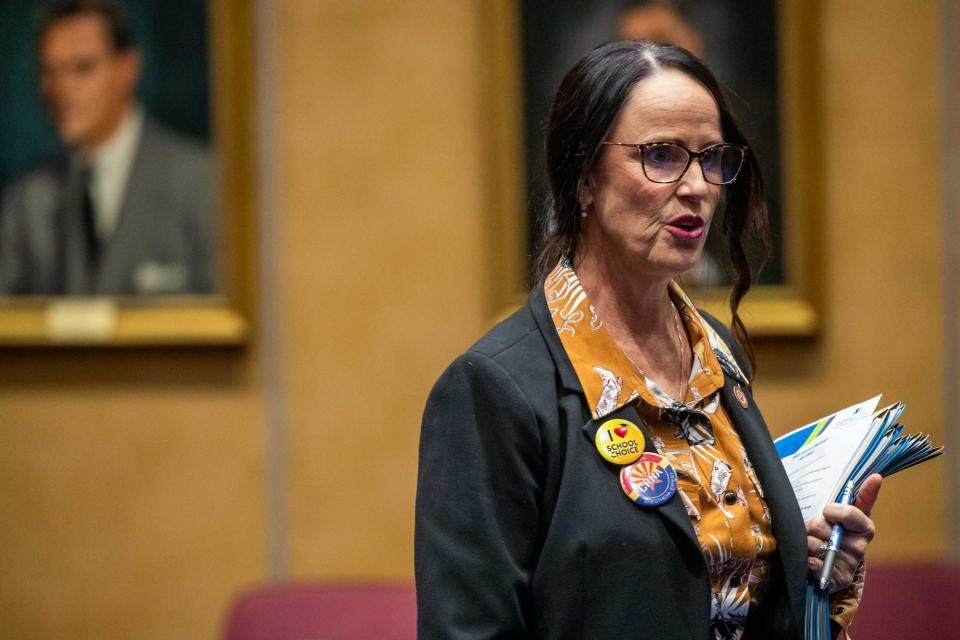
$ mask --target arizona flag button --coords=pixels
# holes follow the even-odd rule
[[[659,455],[651,452],[646,452],[637,461],[623,468],[620,474],[621,486],[626,495],[634,502],[643,506],[659,506],[670,500],[677,491],[677,478],[676,471],[666,459]]]
[[[626,465],[636,461],[642,454],[645,447],[645,439],[639,427],[630,421],[621,419],[611,419],[603,423],[598,429],[595,435],[595,444],[598,451],[604,459],[615,464]]]

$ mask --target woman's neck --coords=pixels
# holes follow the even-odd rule
[[[686,378],[692,359],[689,342],[679,314],[669,295],[670,277],[653,277],[611,255],[586,252],[574,263],[578,278],[602,321],[607,332],[646,377],[653,379],[671,397],[677,399],[684,393]]]
[[[608,254],[589,252],[574,262],[577,276],[587,293],[591,303],[599,312],[605,323],[626,324],[639,335],[655,334],[660,333],[673,326],[675,313],[669,294],[670,277],[651,277],[640,269]]]

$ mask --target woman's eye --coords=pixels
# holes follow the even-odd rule
[[[651,163],[660,165],[670,163],[672,155],[667,148],[664,148],[653,147],[655,148],[648,149],[644,157],[645,161]]]
[[[713,167],[718,165],[722,151],[720,148],[713,148],[708,150],[707,150],[701,158],[701,163],[706,167]]]
[[[723,147],[714,147],[706,150],[703,155],[703,161],[709,164],[717,164],[720,160],[720,158],[723,154]]]

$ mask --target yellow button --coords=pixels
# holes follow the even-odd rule
[[[603,458],[615,464],[626,465],[636,461],[643,453],[645,446],[645,440],[643,434],[637,425],[629,421],[621,419],[613,419],[605,422],[598,428],[595,437],[596,448]]]

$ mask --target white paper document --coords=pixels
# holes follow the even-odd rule
[[[842,410],[795,430],[776,440],[775,444],[800,506],[805,521],[820,516],[825,506],[834,501],[857,463],[883,423],[882,419],[875,419],[874,413],[881,396],[877,396]]]
[[[899,401],[877,411],[879,395],[797,429],[775,441],[776,448],[798,501],[804,521],[818,518],[828,504],[836,501],[845,485],[850,484],[855,496],[870,476],[878,474],[884,478],[941,455],[944,448],[934,446],[926,434],[904,434],[904,426],[897,423],[905,408]],[[830,598],[827,590],[808,580],[805,595],[805,640],[827,640],[831,639]]]

